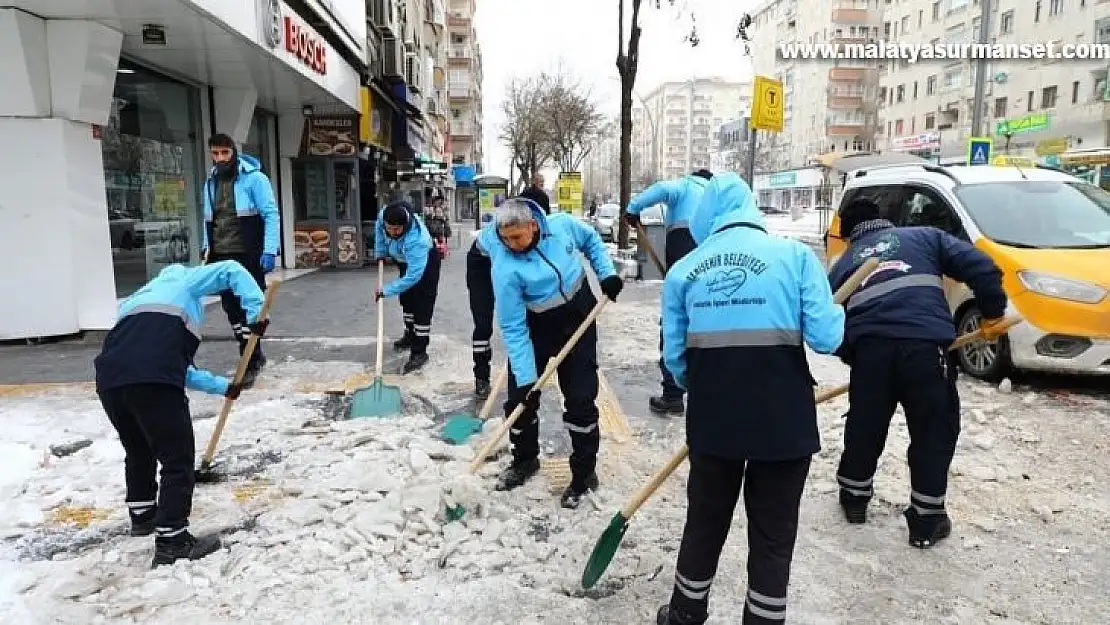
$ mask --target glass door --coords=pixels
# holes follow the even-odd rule
[[[359,179],[358,158],[352,159],[330,159],[332,178],[332,213],[331,217],[332,245],[332,257],[336,267],[361,267],[363,263],[363,243],[361,231],[361,208],[359,194]]]

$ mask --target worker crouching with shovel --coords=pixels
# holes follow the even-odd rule
[[[158,276],[120,304],[118,322],[106,336],[101,353],[95,360],[96,390],[105,411],[125,450],[126,501],[131,521],[131,536],[155,535],[153,566],[170,564],[179,559],[197,560],[218,550],[222,544],[217,536],[192,536],[188,530],[195,480],[194,464],[195,442],[185,388],[237,399],[241,388],[226,378],[198,369],[192,363],[201,339],[204,314],[203,298],[230,289],[242,304],[252,331],[261,337],[265,332],[265,322],[259,323],[264,295],[249,272],[235,261],[224,261],[198,267],[166,266]],[[155,479],[157,465],[161,463],[161,485]]]
[[[831,353],[841,344],[845,312],[835,301],[820,261],[806,244],[768,234],[749,187],[735,173],[717,174],[707,186],[690,228],[698,247],[669,269],[664,285],[662,315],[665,366],[687,393],[686,430],[689,450],[688,513],[676,567],[675,583],[670,603],[658,610],[658,625],[693,625],[707,622],[709,596],[737,501],[743,492],[748,531],[748,581],[742,624],[785,623],[788,585],[800,503],[812,456],[820,449],[814,393],[804,345],[819,353]]]
[[[508,200],[497,209],[495,227],[481,230],[480,246],[490,254],[498,321],[509,358],[510,369],[506,415],[510,416],[518,404],[524,402],[526,409],[509,433],[514,452],[512,463],[501,475],[496,489],[506,491],[519,487],[539,471],[539,389],[535,387],[538,369],[545,368],[573,337],[597,304],[578,253],[584,254],[599,278],[602,292],[614,302],[624,286],[598,233],[570,214],[545,215],[543,209],[532,200],[517,198]],[[558,365],[558,380],[565,399],[563,417],[573,448],[569,463],[573,479],[561,497],[563,507],[576,508],[588,492],[597,488],[596,463],[600,440],[596,400],[598,392],[596,326],[592,322]]]

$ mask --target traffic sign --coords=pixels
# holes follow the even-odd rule
[[[989,165],[991,162],[991,154],[993,146],[993,139],[985,137],[971,137],[968,142],[967,164],[971,166],[982,165]]]
[[[752,127],[756,129],[777,132],[782,132],[784,127],[784,98],[782,82],[765,76],[755,76],[751,123]]]

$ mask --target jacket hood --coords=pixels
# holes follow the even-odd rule
[[[696,185],[701,188],[704,188],[712,182],[712,178],[708,180],[699,176],[689,174],[684,176],[684,179],[690,184]]]
[[[699,245],[714,232],[726,225],[733,223],[746,223],[765,228],[765,223],[750,187],[738,174],[729,172],[716,175],[709,181],[701,198],[699,206],[691,222],[690,230],[695,242]]]

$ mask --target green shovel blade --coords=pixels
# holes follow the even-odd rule
[[[401,413],[402,403],[401,390],[396,386],[385,384],[380,377],[375,379],[369,387],[357,390],[353,395],[349,413],[349,418],[364,418],[390,416]]]
[[[610,524],[599,538],[587,562],[582,579],[582,585],[584,589],[589,589],[595,585],[609,565],[616,553],[629,526],[629,520],[625,518],[621,512],[617,512],[611,520]]]
[[[483,427],[483,421],[475,416],[468,414],[457,414],[449,416],[441,428],[440,433],[442,440],[453,445],[459,445],[464,443],[474,435],[482,431]]]

